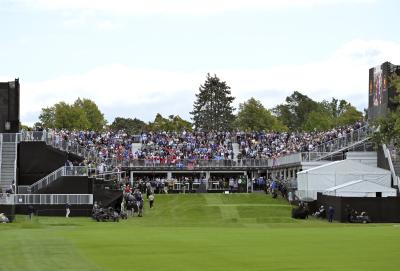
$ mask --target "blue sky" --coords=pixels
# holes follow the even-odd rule
[[[232,87],[236,105],[253,96],[269,108],[283,101],[285,97],[296,89],[317,100],[328,99],[332,97],[346,98],[360,109],[367,107],[368,69],[387,60],[400,65],[400,38],[398,27],[399,1],[357,0],[284,0],[279,1],[263,0],[170,0],[129,0],[0,0],[0,30],[2,34],[0,45],[0,80],[7,81],[19,76],[21,83],[21,118],[23,123],[31,124],[36,121],[41,108],[62,100],[72,103],[78,96],[93,99],[111,123],[115,116],[136,117],[149,121],[159,112],[164,115],[177,114],[188,119],[198,87],[205,79],[207,72],[215,73]]]

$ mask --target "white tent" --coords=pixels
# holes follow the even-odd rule
[[[366,180],[380,185],[386,187],[391,187],[391,175],[390,171],[349,160],[342,160],[322,165],[317,167],[302,171],[297,173],[298,187],[297,195],[301,199],[310,199],[317,200],[317,192],[322,192],[329,188],[352,181],[359,180]]]
[[[381,193],[381,197],[396,197],[397,193],[396,189],[391,188],[380,185],[369,181],[363,180],[355,180],[347,183],[332,187],[324,191],[323,194],[326,195],[342,197],[376,197],[377,193]]]

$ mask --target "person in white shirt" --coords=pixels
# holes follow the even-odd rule
[[[154,194],[152,194],[154,193],[150,194],[148,198],[149,202],[150,208],[152,208],[154,203]]]

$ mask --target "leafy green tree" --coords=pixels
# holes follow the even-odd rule
[[[352,124],[362,119],[362,112],[359,111],[353,106],[348,102],[342,99],[340,101],[334,98],[333,97],[331,102],[323,101],[321,103],[322,108],[329,113],[332,119],[332,123],[331,121],[332,126],[336,126]]]
[[[199,87],[199,92],[196,96],[196,100],[193,106],[193,110],[191,113],[196,129],[211,130],[229,130],[232,126],[234,119],[232,103],[235,98],[231,96],[230,88],[225,81],[221,81],[216,75],[212,76],[208,73],[205,83]]]
[[[155,131],[158,132],[163,131],[167,131],[168,125],[168,119],[164,118],[160,113],[157,113],[155,118],[153,122],[150,122],[148,126],[151,131]]]
[[[106,125],[106,121],[103,114],[100,111],[98,107],[94,102],[89,99],[85,99],[85,98],[82,99],[78,98],[74,103],[74,107],[76,107],[81,108],[84,112],[88,121],[89,125],[88,129],[95,131],[97,131],[102,130],[105,125]]]
[[[55,105],[55,128],[61,129],[63,128],[71,130],[76,129],[82,130],[86,130],[90,128],[90,124],[83,109],[78,106],[70,105],[64,102],[61,102]]]
[[[235,123],[235,127],[241,130],[250,131],[279,131],[287,129],[276,117],[271,114],[271,112],[264,107],[261,102],[252,97],[247,101],[239,105],[239,111],[236,118]]]
[[[171,125],[170,129],[172,129],[172,131],[191,131],[192,129],[192,123],[191,123],[188,121],[182,119],[179,115],[175,116],[174,115],[170,115],[169,117],[170,127]]]
[[[43,108],[39,118],[43,126],[43,127],[50,128],[67,129],[94,130],[98,131],[102,129],[106,122],[103,115],[99,110],[96,104],[90,100],[86,99],[82,99],[78,98],[72,105],[62,102],[57,103],[51,107]]]
[[[286,103],[279,105],[273,109],[273,111],[281,122],[285,125],[291,130],[298,130],[303,127],[308,114],[313,111],[319,111],[321,105],[307,96],[295,90],[294,93],[286,98]]]
[[[55,106],[50,107],[42,108],[42,111],[40,115],[39,114],[39,119],[41,123],[44,127],[51,128],[55,128],[55,115],[56,111],[55,110]]]
[[[189,122],[182,119],[181,117],[177,116],[171,115],[167,118],[164,118],[159,112],[156,116],[154,121],[148,124],[148,128],[149,130],[158,132],[165,131],[169,132],[170,131],[174,131],[179,132],[184,130],[188,130],[188,131],[192,129],[192,124]]]
[[[332,123],[333,121],[330,115],[329,115],[327,111],[321,110],[319,111],[313,111],[308,114],[306,119],[302,126],[302,130],[309,131],[315,131],[313,130],[319,131],[323,131],[327,130],[332,127]]]
[[[116,117],[110,127],[113,131],[124,130],[130,135],[139,134],[147,129],[147,124],[143,121],[136,118],[132,119],[128,118]]]
[[[358,111],[355,107],[348,103],[344,110],[338,117],[336,120],[336,125],[347,125],[355,123],[357,121],[363,120],[362,119],[363,117],[362,112]]]

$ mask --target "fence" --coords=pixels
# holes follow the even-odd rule
[[[360,128],[349,133],[344,134],[342,137],[331,140],[332,141],[325,142],[317,146],[313,149],[313,152],[326,153],[331,153],[347,147],[351,145],[359,142],[366,139],[371,135],[372,131],[372,129],[367,125]]]
[[[0,194],[0,204],[11,205],[26,205],[30,204],[35,205],[57,205],[69,203],[70,204],[89,204],[87,205],[93,204],[93,194],[16,194]]]
[[[149,168],[154,168],[177,169],[188,169],[190,170],[198,168],[233,168],[256,167],[268,167],[268,159],[254,159],[232,160],[228,159],[222,160],[203,160],[187,159],[172,161],[164,161],[147,159],[141,160],[134,159],[128,160],[109,159],[105,164],[109,165],[126,167]]]

